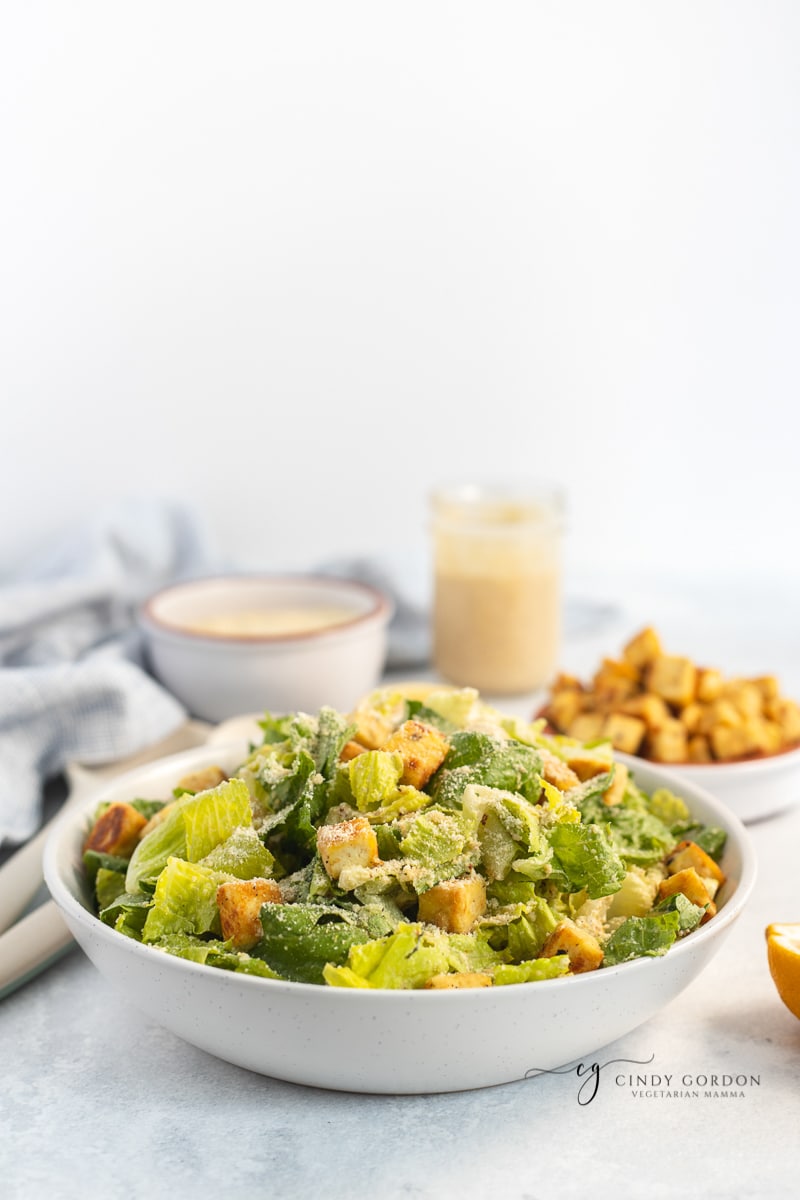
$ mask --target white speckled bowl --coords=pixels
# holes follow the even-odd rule
[[[166,587],[150,598],[138,617],[154,672],[170,691],[196,716],[215,722],[249,711],[317,711],[324,703],[346,711],[375,686],[384,667],[387,645],[387,627],[392,614],[391,602],[380,591],[356,581],[316,576],[279,577],[240,575],[195,580]],[[191,625],[218,616],[277,609],[312,610],[318,607],[344,609],[353,615],[347,621],[306,632],[266,636],[249,634],[224,635],[196,632]]]
[[[646,790],[665,785],[683,794],[697,818],[726,828],[729,838],[722,864],[729,878],[719,895],[720,913],[660,958],[640,960],[576,977],[496,988],[431,991],[349,990],[247,977],[179,959],[129,939],[102,924],[90,911],[90,897],[82,869],[81,848],[90,817],[100,799],[167,798],[180,775],[216,762],[230,771],[245,757],[246,745],[201,747],[130,772],[96,795],[88,806],[65,814],[51,833],[44,855],[45,880],[72,933],[95,965],[132,1004],[178,1036],[216,1056],[253,1071],[299,1083],[333,1089],[380,1093],[427,1093],[470,1089],[517,1080],[531,1073],[578,1060],[627,1033],[659,1011],[688,986],[715,954],[747,901],[755,880],[755,856],[744,827],[722,804],[693,784],[682,785],[667,772],[650,764],[635,764],[635,777]]]

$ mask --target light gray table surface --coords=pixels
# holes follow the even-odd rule
[[[190,1197],[526,1197],[764,1197],[796,1196],[800,1154],[800,1023],[781,1004],[768,973],[763,928],[772,921],[800,920],[800,807],[793,808],[749,827],[759,861],[759,878],[751,901],[715,959],[685,992],[649,1022],[584,1061],[602,1065],[594,1099],[572,1063],[569,1071],[482,1091],[433,1096],[365,1096],[306,1088],[251,1074],[186,1044],[134,1010],[77,950],[0,1003],[0,1195],[10,1200]],[[788,693],[800,696],[800,641],[796,633],[797,594],[742,583],[734,593],[720,586],[680,596],[642,587],[628,587],[614,622],[565,646],[564,666],[587,672],[600,652],[616,653],[624,637],[647,619],[658,620],[671,650],[699,656],[734,673],[778,671]],[[532,698],[506,706],[521,713]]]

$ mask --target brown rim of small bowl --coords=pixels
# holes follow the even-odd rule
[[[214,644],[255,645],[268,645],[311,640],[352,629],[361,624],[385,616],[390,620],[394,606],[386,594],[369,584],[336,576],[310,575],[243,575],[209,576],[188,580],[168,585],[154,593],[144,602],[139,611],[139,620],[155,631],[186,639]],[[154,614],[153,607],[161,598],[170,593],[216,583],[221,584],[229,583],[235,586],[240,582],[301,584],[340,585],[373,598],[374,603],[371,609],[350,619],[317,629],[297,633],[269,635],[249,634],[212,634],[189,629],[179,623],[168,621]]]

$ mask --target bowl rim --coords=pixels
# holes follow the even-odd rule
[[[209,978],[209,972],[226,979],[228,987],[235,981],[247,987],[266,987],[300,995],[339,997],[330,1003],[343,1003],[342,997],[371,996],[393,997],[395,1001],[406,996],[448,996],[446,1003],[456,1004],[477,993],[517,992],[520,987],[550,990],[565,985],[564,977],[498,988],[439,989],[338,988],[286,980],[278,980],[225,971],[173,955],[121,935],[86,908],[62,878],[61,865],[64,855],[72,853],[69,843],[97,805],[121,787],[134,786],[147,772],[176,767],[176,776],[205,757],[235,757],[243,754],[244,741],[204,744],[145,764],[121,774],[93,792],[91,796],[58,816],[44,847],[43,866],[44,880],[57,907],[109,946],[127,950],[137,958],[166,969],[185,969],[201,973],[200,978]],[[640,958],[596,971],[567,977],[571,988],[597,986],[598,979],[608,979],[622,972],[633,980],[633,971],[658,971],[660,962],[689,954],[728,928],[739,916],[753,890],[757,875],[756,853],[744,823],[719,800],[694,781],[686,781],[647,761],[643,764],[663,778],[663,785],[678,791],[685,786],[696,795],[687,797],[688,802],[699,799],[715,816],[731,839],[741,860],[741,869],[734,893],[724,903],[713,919],[670,947],[666,955]],[[363,999],[346,1002],[364,1003]]]
[[[167,637],[191,644],[203,644],[207,646],[242,645],[281,645],[307,642],[351,632],[359,626],[390,621],[394,611],[394,604],[388,595],[375,586],[356,580],[332,576],[299,573],[295,574],[240,573],[211,575],[180,581],[165,586],[150,594],[138,609],[137,617],[140,625],[148,632],[157,636]],[[358,593],[372,600],[372,606],[367,612],[358,614],[347,620],[316,629],[291,633],[275,634],[225,634],[202,632],[156,615],[155,609],[161,599],[171,594],[184,591],[188,592],[208,585],[227,584],[237,589],[243,583],[265,584],[310,585],[309,591],[320,584]]]

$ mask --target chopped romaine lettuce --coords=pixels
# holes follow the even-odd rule
[[[401,854],[406,858],[412,858],[427,868],[454,862],[463,852],[470,833],[470,822],[461,814],[444,812],[435,809],[413,814],[404,819],[403,835],[400,844]]]
[[[217,887],[228,877],[205,866],[174,857],[169,859],[158,880],[153,898],[153,905],[148,913],[143,930],[143,941],[148,942],[158,940],[167,934],[219,932],[219,912],[216,900]]]
[[[625,866],[614,848],[607,827],[597,824],[588,825],[561,823],[554,828],[550,836],[550,844],[553,852],[552,875],[563,891],[572,892],[585,889],[590,899],[608,895],[618,890],[625,877]]]
[[[119,871],[125,873],[128,865],[127,859],[90,849],[85,851],[83,855],[83,862],[89,882],[94,885],[98,871],[103,868],[109,871]]]
[[[666,826],[671,828],[676,822],[689,819],[689,811],[685,801],[666,788],[661,788],[655,790],[646,802],[649,810],[653,815]]]
[[[238,827],[253,824],[249,793],[245,783],[239,779],[229,779],[210,790],[185,797],[175,802],[167,816],[140,841],[131,858],[126,875],[127,892],[134,893],[140,890],[142,881],[155,879],[163,869],[170,857],[180,857],[194,863],[209,853]]]
[[[325,981],[335,986],[365,986],[373,988],[421,988],[431,977],[448,971],[448,942],[445,936],[420,924],[402,924],[389,937],[352,946],[348,955],[346,972],[337,971],[336,964],[323,970]]]
[[[106,909],[120,896],[125,893],[125,872],[101,867],[97,871],[95,879],[95,891],[98,909]]]
[[[653,910],[654,914],[677,912],[679,920],[678,927],[679,934],[685,934],[696,928],[702,920],[705,914],[705,909],[692,903],[688,898],[681,893],[675,893],[664,900]]]
[[[263,844],[252,826],[242,826],[234,830],[226,840],[213,848],[201,861],[202,865],[219,872],[244,880],[271,877],[276,860]]]
[[[494,985],[500,986],[537,981],[556,978],[566,975],[569,970],[569,961],[566,955],[556,955],[516,964],[502,964],[495,969],[494,976]]]
[[[369,934],[354,919],[349,911],[326,905],[298,904],[268,904],[262,908],[261,917],[264,938],[251,950],[254,957],[263,958],[273,970],[285,979],[309,983],[323,983],[326,964],[343,964],[352,947],[359,943],[369,941]]]
[[[400,754],[376,750],[357,755],[349,764],[350,786],[358,811],[365,812],[379,808],[395,796],[404,767]]]
[[[676,939],[680,926],[680,914],[676,909],[641,917],[633,916],[628,918],[619,926],[606,943],[604,950],[604,966],[615,965],[645,956],[660,956],[666,952]]]
[[[540,723],[508,718],[485,705],[473,689],[381,690],[358,709],[359,725],[329,707],[315,714],[265,715],[262,744],[252,748],[234,777],[211,789],[173,801],[128,860],[87,851],[84,864],[101,920],[147,945],[221,969],[332,986],[384,988],[426,988],[435,976],[459,975],[462,987],[473,973],[498,986],[558,977],[571,971],[569,955],[552,953],[547,941],[565,917],[595,936],[605,951],[603,967],[665,952],[676,938],[691,934],[706,914],[679,893],[657,905],[658,886],[670,868],[666,857],[680,839],[690,838],[717,859],[724,847],[724,832],[696,824],[682,799],[662,788],[649,795],[628,776],[624,793],[605,803],[616,770],[610,743],[591,751],[569,738],[547,737]],[[394,752],[366,747],[342,762],[344,744],[377,725],[385,738],[411,716],[445,731],[450,750],[440,768],[416,787],[399,782],[412,769],[404,749]],[[261,940],[246,954],[224,941],[216,897],[220,882],[272,877],[280,880],[280,897],[260,907]],[[431,924],[419,921],[420,898],[429,888],[466,879],[479,881],[480,898],[474,912],[458,905],[464,889],[445,887],[426,910]],[[331,864],[316,846],[321,824],[342,825],[341,844],[352,850],[329,876]],[[586,779],[569,791],[542,778],[547,753],[558,755]],[[148,817],[164,807],[162,801],[134,801]]]

